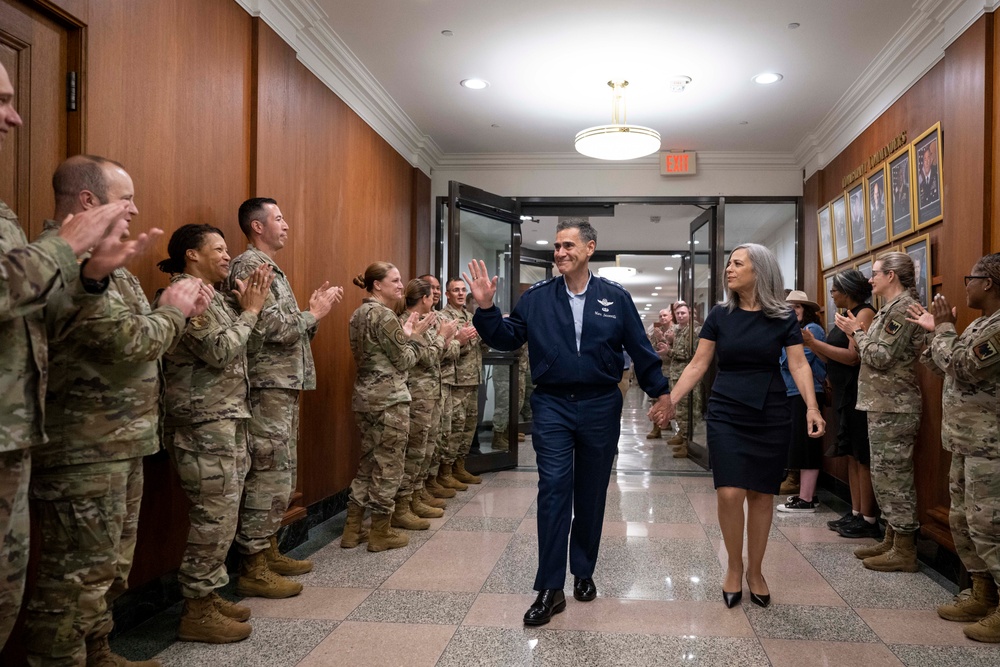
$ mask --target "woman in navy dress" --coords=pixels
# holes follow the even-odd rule
[[[729,296],[724,303],[713,308],[702,327],[698,349],[670,394],[675,407],[704,375],[715,356],[719,364],[706,415],[708,445],[718,503],[718,516],[728,556],[728,566],[722,588],[724,601],[730,608],[742,599],[744,502],[747,506],[747,561],[745,575],[753,603],[767,607],[771,598],[761,570],[774,509],[773,498],[782,482],[792,422],[791,411],[779,365],[782,348],[787,354],[789,370],[807,406],[807,426],[810,437],[821,437],[826,429],[815,394],[811,370],[806,359],[797,318],[784,300],[783,282],[777,261],[766,247],[753,243],[740,245],[732,251],[724,272]]]

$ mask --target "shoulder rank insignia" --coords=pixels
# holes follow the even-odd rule
[[[884,331],[889,335],[896,335],[902,328],[902,324],[898,321],[894,319],[890,319],[885,323]]]
[[[973,348],[973,352],[978,360],[982,362],[994,359],[998,356],[998,351],[993,338],[977,345]]]
[[[610,306],[614,303],[613,301],[609,301],[605,299],[601,299],[596,302],[598,303],[606,308]]]

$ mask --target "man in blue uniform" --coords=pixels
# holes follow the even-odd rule
[[[526,625],[546,625],[554,614],[564,610],[567,542],[574,581],[574,598],[584,602],[595,599],[597,592],[592,578],[598,554],[608,482],[620,432],[622,393],[617,389],[624,369],[623,348],[631,356],[639,384],[655,401],[648,414],[653,421],[664,427],[675,412],[669,399],[669,380],[662,375],[660,358],[651,348],[631,297],[624,287],[590,273],[589,261],[596,248],[596,232],[587,221],[563,221],[557,226],[554,259],[561,276],[535,284],[522,296],[507,319],[493,303],[498,278],[490,278],[483,260],[473,260],[464,276],[479,307],[472,321],[484,342],[497,350],[516,350],[527,341],[532,379],[536,387],[531,399],[533,418],[533,439],[539,475],[538,508],[539,565],[534,584],[538,596],[523,618]]]

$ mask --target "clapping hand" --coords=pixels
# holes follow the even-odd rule
[[[919,304],[914,304],[909,307],[907,321],[915,323],[932,333],[937,325],[948,323],[954,324],[957,318],[957,308],[951,308],[944,294],[937,294],[932,301],[930,311]]]

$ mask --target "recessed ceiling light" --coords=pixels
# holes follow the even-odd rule
[[[671,267],[667,266],[669,267],[664,267],[666,271],[667,270],[674,270],[674,267]]]
[[[653,292],[652,291],[651,296],[655,297],[659,295],[659,293],[657,292]]]
[[[766,72],[757,75],[752,78],[753,82],[764,85],[776,83],[784,78],[780,73]]]
[[[695,239],[694,244],[700,244],[700,241]]]
[[[653,288],[658,291],[663,289],[663,287],[661,286],[657,286]]]
[[[547,245],[549,241],[545,240],[540,239],[535,241],[535,243],[538,245]]]
[[[681,258],[683,257],[682,254],[678,254],[680,253],[671,255],[672,258]]]
[[[486,88],[491,84],[483,79],[473,78],[461,80],[460,84],[464,87],[471,89],[478,90]]]

